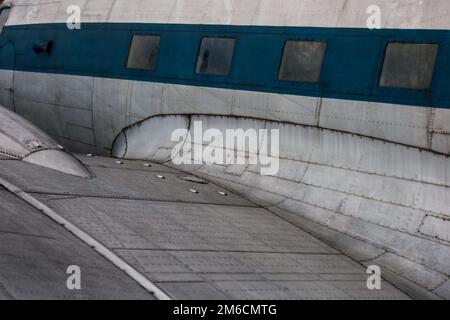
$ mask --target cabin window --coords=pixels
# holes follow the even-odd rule
[[[145,35],[134,35],[132,41],[128,57],[127,68],[138,69],[150,70],[154,70],[156,65],[159,47],[160,38],[159,36]]]
[[[439,45],[435,44],[394,43],[389,43],[386,50],[384,63],[380,80],[380,87],[410,89],[425,90],[430,89],[434,70],[439,49]]]
[[[206,37],[202,39],[196,67],[196,73],[210,75],[226,76],[229,74],[235,45],[235,39],[229,38],[214,38]]]
[[[326,43],[317,41],[286,41],[283,53],[279,74],[279,80],[315,83],[319,82],[321,70],[323,62],[326,45]]]

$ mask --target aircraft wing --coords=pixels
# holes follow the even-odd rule
[[[369,291],[366,286],[367,276],[365,268],[303,230],[265,209],[215,184],[159,164],[79,155],[78,159],[96,176],[92,180],[66,174],[17,160],[0,160],[0,180],[6,189],[0,191],[1,247],[0,255],[3,266],[0,270],[0,297],[8,299],[27,298],[151,298],[198,299],[346,299],[367,298],[403,299],[408,297],[389,284],[384,285],[381,291]],[[65,281],[69,276],[66,272],[70,265],[80,266],[83,290],[67,290]],[[131,280],[129,269],[145,278],[145,282]],[[87,235],[99,243],[91,249],[85,243],[92,244],[82,235]],[[57,224],[58,217],[69,222],[65,227]],[[108,253],[99,249],[98,245],[104,246]],[[156,290],[149,288],[146,284],[155,286]],[[126,272],[118,269],[127,267]]]

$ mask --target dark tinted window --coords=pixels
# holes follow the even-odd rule
[[[229,74],[235,45],[235,39],[225,38],[203,38],[201,44],[198,57],[196,69],[196,73],[203,74],[225,76]]]
[[[383,68],[380,80],[380,86],[392,88],[420,89],[424,90],[430,88],[439,47],[437,44],[422,44],[400,43],[391,43],[387,46]]]
[[[286,41],[284,49],[279,74],[279,80],[305,82],[319,82],[326,44],[325,42],[311,41]]]
[[[132,41],[131,47],[129,53],[127,65],[128,68],[151,70],[155,68],[156,63],[158,54],[160,37],[159,36],[139,35],[134,35]]]

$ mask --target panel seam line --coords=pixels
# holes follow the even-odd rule
[[[43,213],[58,224],[62,226],[109,261],[129,276],[156,298],[159,300],[172,300],[169,296],[139,272],[109,249],[96,240],[91,236],[64,218],[56,212],[29,194],[0,177],[0,185],[18,197]]]

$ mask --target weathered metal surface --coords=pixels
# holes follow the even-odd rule
[[[425,107],[401,106],[393,104],[272,94],[257,92],[197,87],[190,86],[59,74],[0,70],[0,103],[31,120],[73,151],[78,152],[90,152],[107,155],[113,140],[123,127],[156,114],[187,113],[201,113],[259,117],[274,120],[285,121],[358,134],[431,150],[450,155],[449,117],[450,109],[431,109],[432,105]],[[348,28],[367,28],[367,8],[375,4],[369,0],[356,0],[318,1],[304,0],[290,1],[284,6],[279,6],[279,0],[243,0],[230,2],[219,0],[205,2],[148,0],[144,2],[124,0],[100,3],[96,0],[86,0],[80,5],[82,22],[190,24],[276,26],[286,26]],[[449,6],[446,0],[431,1],[383,0],[376,3],[383,15],[382,27],[390,29],[422,29],[445,30],[450,27],[447,13]],[[7,26],[43,23],[64,23],[68,20],[66,10],[71,1],[49,2],[44,0],[14,0]]]
[[[378,264],[397,274],[392,279],[402,287],[415,287],[407,292],[416,297],[432,297],[449,277],[450,256],[449,229],[447,222],[450,217],[450,160],[445,156],[383,141],[327,130],[241,117],[172,115],[152,118],[143,123],[125,129],[128,148],[124,158],[142,158],[141,149],[149,155],[159,155],[152,160],[170,161],[171,136],[165,133],[175,130],[182,123],[192,124],[196,121],[202,121],[204,131],[211,128],[278,128],[280,132],[280,170],[273,176],[261,176],[261,165],[222,165],[212,164],[198,165],[186,164],[178,167],[213,181],[243,195],[247,198],[266,207],[300,227],[306,227],[313,233],[362,262]],[[152,123],[159,124],[164,123],[165,131],[152,130]],[[193,136],[193,125],[183,128],[190,130],[187,135]],[[159,141],[161,147],[154,150],[155,141]],[[151,137],[155,140],[147,144],[145,137]],[[245,145],[237,150],[245,153]],[[117,144],[126,142],[117,140]],[[215,149],[222,148],[214,144]]]
[[[88,178],[92,176],[84,166],[71,155],[63,151],[63,147],[34,125],[15,113],[0,106],[0,155],[8,158],[21,160],[52,169],[81,177]]]
[[[122,165],[115,165],[112,158],[78,156],[96,175],[95,179],[87,180],[45,169],[36,170],[36,166],[18,161],[3,160],[0,164],[0,176],[21,188],[112,250],[172,297],[178,299],[314,299],[404,299],[408,297],[385,281],[380,291],[367,290],[367,275],[364,267],[303,230],[265,209],[243,199],[229,191],[227,196],[213,195],[207,191],[224,190],[213,183],[202,184],[182,179],[186,174],[170,168],[163,170],[161,165],[152,162],[150,167],[143,166],[141,161],[124,160]],[[153,195],[147,198],[133,199],[134,190],[127,190],[132,186]],[[70,255],[74,265],[80,258],[77,252]],[[168,177],[164,180],[154,179],[157,173]],[[189,188],[200,190],[198,194],[190,193]]]
[[[143,23],[151,21],[157,23],[188,23],[248,25],[260,25],[330,27],[346,27],[367,28],[367,8],[374,4],[372,0],[301,0],[289,1],[281,7],[279,0],[237,0],[230,2],[222,0],[202,1],[192,2],[188,0],[148,0],[144,2],[140,1],[118,0],[111,2],[95,0],[87,0],[77,3],[81,9],[81,21],[86,22],[128,22]],[[383,20],[384,28],[443,29],[449,26],[448,16],[438,8],[445,8],[448,3],[444,0],[423,1],[419,0],[378,0],[377,4],[383,12],[396,13],[386,15]],[[61,0],[53,4],[53,10],[38,10],[42,7],[50,5],[46,0],[13,0],[15,6],[7,25],[58,22],[66,23],[67,17],[66,8],[71,4],[70,0]]]
[[[7,299],[145,299],[154,299],[151,295],[103,258],[64,229],[46,217],[39,211],[3,189],[0,190],[0,300]],[[69,276],[66,272],[70,265],[78,265],[81,269],[81,290],[69,290],[66,283]]]
[[[380,103],[255,92],[47,73],[0,70],[0,103],[30,120],[72,151],[108,155],[115,140],[114,156],[167,161],[174,143],[169,140],[172,129],[186,127],[191,114],[202,113],[221,117],[207,117],[210,127],[234,126],[249,122],[245,117],[267,119],[253,120],[252,125],[280,127],[282,134],[280,170],[275,177],[261,177],[257,166],[186,166],[177,168],[203,176],[208,185],[194,184],[179,178],[187,174],[153,163],[150,168],[140,161],[117,163],[113,159],[80,157],[98,177],[90,183],[24,163],[12,161],[2,162],[2,173],[27,191],[36,193],[45,200],[54,197],[79,197],[58,205],[68,215],[75,211],[89,231],[102,236],[106,242],[122,244],[115,238],[123,236],[122,222],[111,230],[90,230],[91,216],[85,217],[86,213],[105,217],[100,207],[116,199],[125,207],[135,203],[137,214],[145,215],[148,204],[159,201],[182,203],[202,212],[211,206],[253,209],[255,203],[310,232],[363,264],[380,264],[387,278],[414,297],[450,298],[449,269],[450,166],[448,156],[450,152],[450,110]],[[289,1],[289,5],[279,6],[279,0],[209,1],[207,6],[204,1],[106,1],[88,0],[81,4],[82,22],[120,22],[167,23],[367,28],[367,7],[374,3],[370,0],[349,0]],[[346,294],[360,298],[372,296],[352,274],[350,282],[342,281],[347,277],[319,275],[328,282],[315,283],[310,289],[305,279],[316,281],[315,276],[268,274],[199,273],[193,266],[189,271],[154,276],[169,293],[179,298],[220,297],[287,297],[310,297],[343,298]],[[426,1],[384,0],[377,3],[382,12],[394,13],[383,17],[383,27],[398,29],[450,29],[448,15],[441,8],[449,8],[447,0]],[[190,225],[188,220],[156,236],[174,246],[173,253],[157,246],[150,250],[119,252],[140,265],[153,278],[152,268],[180,268],[178,259],[185,235],[197,245],[191,233],[187,233],[183,225]],[[16,0],[6,25],[66,22],[68,1]],[[1,138],[5,148],[0,158],[21,159],[29,150],[9,137]],[[133,134],[126,136],[120,133],[130,125],[159,114],[169,115],[144,122],[126,129]],[[137,237],[132,244],[149,246],[154,242]],[[171,218],[178,216],[163,205],[159,210]],[[257,245],[239,238],[242,242],[229,242],[244,247]],[[207,261],[222,261],[223,256],[210,255]],[[229,123],[229,116],[242,118]],[[326,261],[321,266],[333,265],[333,261]],[[4,49],[14,53],[14,49],[6,45]],[[239,198],[237,192],[253,202]],[[207,227],[215,226],[218,222],[213,221]],[[380,297],[390,296],[381,291]],[[182,113],[188,116],[169,116]]]
[[[19,114],[45,130],[50,135],[73,152],[109,155],[112,144],[123,128],[152,116],[162,114],[210,114],[261,118],[346,132],[425,149],[445,154],[450,154],[450,127],[447,120],[450,116],[450,109],[435,109],[427,107],[403,106],[381,103],[296,96],[234,90],[196,87],[181,85],[64,75],[15,71],[13,76],[12,71],[0,70],[0,100],[5,107],[16,110]],[[57,102],[56,97],[62,97],[63,103]],[[15,94],[13,107],[11,93]]]

